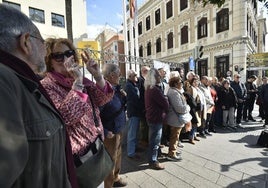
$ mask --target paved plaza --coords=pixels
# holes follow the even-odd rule
[[[147,151],[137,153],[143,158],[139,161],[134,161],[128,158],[125,151],[126,147],[123,147],[123,156],[121,176],[129,183],[127,187],[158,188],[166,187],[173,188],[186,188],[190,187],[205,188],[212,188],[223,187],[234,188],[245,187],[268,188],[268,148],[261,147],[256,145],[259,136],[262,130],[264,130],[262,122],[245,122],[236,132],[227,129],[217,128],[217,132],[205,139],[199,138],[202,140],[193,145],[188,143],[184,143],[184,147],[179,149],[182,154],[182,160],[178,162],[169,161],[164,156],[160,160],[165,166],[165,170],[158,171],[150,169],[147,162]],[[257,112],[258,106],[254,110],[254,114],[257,120],[261,120],[257,116]],[[163,154],[167,154],[168,148],[166,147],[162,149]]]

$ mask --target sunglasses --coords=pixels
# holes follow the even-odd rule
[[[73,50],[68,50],[62,53],[56,52],[58,53],[51,53],[51,55],[52,59],[53,59],[58,62],[62,62],[64,61],[64,57],[67,57],[68,58],[74,55],[75,55],[75,51]]]

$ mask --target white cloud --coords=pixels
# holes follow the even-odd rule
[[[89,40],[90,39],[95,39],[98,35],[99,34],[105,29],[111,29],[115,31],[116,32],[118,32],[122,30],[123,28],[123,26],[121,25],[110,26],[106,24],[107,25],[103,24],[105,25],[97,24],[89,24],[91,25],[87,25],[87,31]]]
[[[97,36],[99,34],[104,30],[105,26],[106,25],[94,24],[90,24],[92,25],[88,25],[87,28],[88,38],[93,39],[95,39]]]

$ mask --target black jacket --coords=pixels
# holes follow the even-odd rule
[[[227,89],[223,87],[219,92],[218,97],[218,103],[220,107],[224,110],[228,110],[229,108],[234,107],[236,108],[237,102],[237,98],[235,92],[232,87],[229,87],[228,91]],[[224,105],[225,108],[223,108]]]
[[[233,89],[235,92],[238,99],[240,99],[245,100],[247,95],[247,90],[244,83],[240,82],[238,82],[232,81],[230,85]]]

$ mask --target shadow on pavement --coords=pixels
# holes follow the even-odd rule
[[[253,161],[257,161],[259,165],[264,167],[267,168],[267,169],[263,171],[266,173],[255,176],[252,176],[244,174],[242,180],[228,185],[228,188],[239,187],[251,187],[262,188],[266,188],[268,187],[268,157],[267,159],[268,154],[268,150],[265,148],[261,154],[265,157],[251,158],[250,158],[239,160],[236,161],[227,165],[221,165],[221,171],[224,172],[229,171],[229,169],[236,165]]]
[[[149,167],[147,157],[147,152],[146,150],[142,152],[137,152],[137,155],[141,156],[139,160],[129,159],[131,158],[127,157],[126,146],[125,144],[122,148],[122,157],[121,174],[132,172],[148,169]]]
[[[263,180],[264,177],[268,178],[267,177],[267,173],[264,174],[263,174],[256,176],[252,176],[248,178],[242,180],[231,184],[227,186],[227,188],[242,187],[248,187],[263,188],[267,188],[268,186],[267,181]]]
[[[230,142],[235,143],[245,143],[248,145],[244,145],[247,147],[252,148],[260,148],[262,147],[257,145],[257,141],[259,137],[259,135],[257,135],[250,133],[252,134],[246,135],[240,139],[236,140],[230,140]]]

